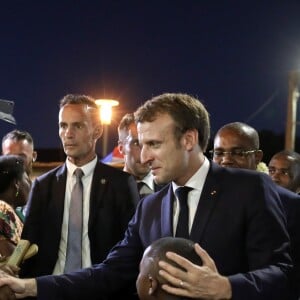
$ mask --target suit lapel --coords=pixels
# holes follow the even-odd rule
[[[161,211],[161,224],[162,236],[173,236],[173,196],[174,198],[173,193],[172,186],[170,183],[169,186],[167,193],[163,196],[162,200]]]
[[[52,192],[51,201],[51,207],[53,203],[53,215],[54,215],[58,216],[55,222],[56,230],[59,234],[56,236],[60,236],[61,232],[61,225],[63,222],[64,207],[65,197],[66,185],[67,175],[67,171],[66,164],[64,164],[57,170],[56,175],[56,180],[57,181],[53,182],[52,189],[51,194]]]
[[[206,226],[215,207],[219,195],[220,183],[216,180],[215,171],[211,166],[207,176],[196,212],[191,232],[191,239],[195,241],[201,241],[202,235],[204,233]]]
[[[96,217],[98,212],[100,201],[101,203],[102,196],[105,190],[105,186],[106,186],[108,182],[107,178],[103,176],[103,171],[101,167],[101,164],[98,160],[93,174],[92,185],[91,183],[90,204],[90,209],[89,216],[88,227],[91,228]]]
[[[219,194],[220,185],[217,174],[215,165],[211,166],[207,176],[196,212],[191,232],[190,239],[196,241],[200,241],[203,233],[216,204]],[[174,197],[171,183],[169,185],[167,192],[162,198],[161,213],[161,224],[162,236],[173,236],[173,205]]]

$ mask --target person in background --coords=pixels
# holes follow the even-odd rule
[[[184,238],[168,237],[164,237],[155,241],[149,246],[145,250],[140,264],[138,277],[136,283],[138,296],[140,300],[152,300],[156,299],[160,300],[175,299],[183,299],[183,297],[171,295],[162,289],[161,285],[166,282],[159,274],[159,261],[162,260],[168,261],[172,265],[178,266],[166,257],[166,253],[171,251],[187,259],[187,263],[191,262],[200,266],[202,265],[202,261],[200,257],[201,253],[199,246],[192,241]]]
[[[260,148],[260,141],[258,132],[252,127],[247,124],[240,122],[234,122],[223,125],[217,132],[214,138],[214,147],[212,151],[211,150],[213,161],[224,167],[230,167],[247,169],[252,170],[256,170],[263,157],[263,152]],[[292,279],[293,289],[297,291],[299,298],[300,296],[300,217],[300,196],[276,185],[274,186],[280,197],[287,220],[287,227],[291,242],[291,254],[294,264],[294,274]]]
[[[138,140],[138,136],[137,127],[135,122],[133,113],[129,113],[124,115],[120,122],[118,126],[118,148],[120,152],[124,158],[124,166],[123,171],[127,172],[133,175],[137,181],[139,193],[141,198],[147,195],[159,190],[161,188],[154,181],[150,171],[150,165],[141,163],[140,152],[141,154],[141,147]]]
[[[21,156],[24,160],[25,168],[31,182],[33,179],[32,174],[32,170],[33,162],[35,162],[37,158],[37,153],[34,149],[34,144],[33,139],[29,132],[15,129],[7,133],[2,139],[2,154],[7,155],[12,154]],[[26,205],[16,208],[16,212],[23,222],[24,222],[26,211]]]
[[[24,159],[26,171],[29,177],[33,176],[32,175],[32,168],[33,162],[35,162],[37,158],[37,153],[34,149],[34,144],[32,136],[27,131],[23,131],[15,129],[7,133],[2,139],[2,154],[5,155],[12,154],[21,156]]]
[[[23,226],[22,220],[18,216],[15,211],[16,207],[25,205],[27,200],[30,188],[30,181],[25,169],[24,159],[16,155],[1,155],[0,158],[0,251],[1,257],[5,257],[10,256],[21,237]]]
[[[38,245],[39,249],[38,254],[23,263],[20,273],[21,277],[55,274],[60,274],[64,272],[68,247],[68,220],[73,216],[69,212],[71,200],[71,192],[75,182],[74,171],[79,167],[83,173],[82,181],[83,187],[83,197],[82,250],[77,253],[78,257],[82,256],[82,268],[90,266],[103,260],[113,245],[122,238],[128,223],[134,212],[139,196],[134,178],[129,174],[101,162],[95,151],[96,143],[102,134],[102,127],[99,117],[99,111],[94,99],[87,95],[67,94],[60,102],[58,121],[60,138],[67,158],[64,164],[36,178],[33,183],[29,199],[28,210],[22,234],[22,238]]]
[[[172,294],[185,297],[204,299],[235,299],[248,300],[259,299],[278,300],[287,299],[289,293],[288,278],[292,265],[289,253],[289,239],[285,226],[285,220],[278,203],[280,199],[274,189],[274,184],[269,176],[258,172],[222,167],[208,160],[204,154],[206,150],[210,134],[210,124],[208,112],[199,100],[187,94],[175,93],[165,93],[152,98],[139,107],[135,113],[141,150],[141,162],[149,164],[155,181],[159,184],[168,184],[159,191],[145,197],[139,201],[134,215],[129,223],[123,239],[114,246],[104,261],[89,268],[68,274],[21,279],[0,272],[0,286],[7,285],[21,298],[31,296],[46,300],[54,299],[67,300],[91,299],[96,296],[111,298],[115,292],[136,291],[135,284],[144,250],[153,242],[161,237],[174,236],[179,237],[178,232],[185,228],[189,239],[200,244],[198,252],[203,262],[203,266],[190,262],[186,264],[186,259],[171,252],[166,256],[180,266],[177,268],[165,261],[159,261],[160,275],[168,282],[162,285],[162,289]],[[178,190],[186,192],[187,199],[178,194]],[[48,227],[55,226],[48,217],[46,221]],[[49,240],[49,235],[42,232]]]
[[[11,124],[16,124],[15,118],[13,117],[12,113],[14,105],[14,102],[12,101],[0,100],[0,103],[2,107],[0,110],[0,119],[6,122],[13,123]],[[8,286],[2,286],[1,289],[0,293],[4,295],[4,297],[9,297],[13,299],[17,299],[16,298],[14,294]],[[3,268],[1,265],[2,270],[7,272],[8,274],[13,275],[17,274],[18,270],[15,272],[11,272],[11,269],[4,265]],[[19,213],[23,220],[24,218],[23,213]],[[21,212],[21,207],[20,210]]]
[[[288,150],[284,150],[279,152],[278,152],[272,156],[268,164],[269,174],[274,182],[279,185],[294,192],[298,194],[300,193],[300,154],[294,151]]]

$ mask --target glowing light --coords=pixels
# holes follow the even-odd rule
[[[119,105],[119,103],[117,100],[109,99],[98,99],[94,101],[100,108],[100,119],[103,126],[103,133],[102,140],[103,138],[102,153],[102,157],[104,157],[107,155],[108,141],[108,127],[111,123],[112,115],[112,107],[115,106]]]
[[[100,119],[102,124],[111,124],[112,114],[112,107],[115,106],[119,105],[119,103],[117,100],[109,99],[99,99],[95,101],[98,106],[100,106]]]

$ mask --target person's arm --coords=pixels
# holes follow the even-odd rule
[[[37,295],[37,284],[35,279],[33,278],[29,278],[31,279],[18,279],[21,281],[14,283],[17,285],[9,285],[12,290],[16,293],[18,299],[19,298],[32,297],[36,297]],[[23,287],[23,289],[18,289],[21,287]],[[19,287],[18,285],[19,283]]]
[[[0,271],[0,300],[5,299],[9,300],[12,299],[16,299],[10,297],[9,293],[7,293],[7,298],[4,297],[4,291],[2,291],[2,287],[7,286],[11,289],[14,294],[19,299],[27,297],[33,297],[37,296],[37,286],[36,281],[34,278],[28,279],[22,279],[9,275],[5,272],[1,270]]]
[[[185,271],[177,268],[163,261],[158,262],[161,269],[158,273],[171,284],[163,284],[162,287],[165,291],[179,296],[195,298],[216,299],[231,299],[232,295],[231,285],[228,278],[219,274],[214,262],[204,249],[199,246],[199,244],[195,244],[195,250],[201,258],[203,262],[203,266],[195,265],[188,260],[172,252],[167,252],[167,257],[182,267]]]

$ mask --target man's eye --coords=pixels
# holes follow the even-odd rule
[[[161,144],[160,142],[152,142],[148,145],[150,145],[150,147],[155,148],[159,148]]]
[[[131,141],[129,145],[132,147],[135,147],[136,148],[140,147],[140,145],[138,141],[132,141],[132,143]]]
[[[269,172],[270,174],[274,174],[275,172],[275,170],[274,169],[270,169],[269,167]]]
[[[244,154],[245,152],[241,150],[233,150],[232,153],[232,155],[237,156],[244,156]]]
[[[218,157],[219,156],[223,156],[223,153],[225,152],[221,151],[214,151],[213,154]]]
[[[274,175],[277,173],[279,174],[277,175],[289,176],[289,174],[290,174],[288,169],[281,169],[273,168],[269,168],[269,174]]]

